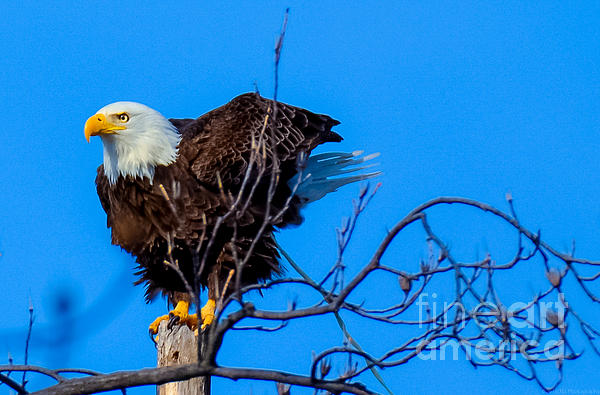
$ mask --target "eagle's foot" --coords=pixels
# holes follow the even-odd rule
[[[169,315],[158,316],[150,325],[149,328],[149,335],[151,340],[156,344],[157,344],[158,338],[155,339],[154,336],[158,333],[158,329],[161,322],[169,319]]]
[[[186,325],[193,330],[198,326],[198,321],[197,314],[189,314],[189,302],[183,301],[179,301],[176,306],[169,314],[158,317],[149,327],[149,334],[152,340],[156,343],[156,341],[153,336],[157,334],[159,326],[162,321],[168,321],[168,328],[171,329],[175,325]]]
[[[203,330],[209,325],[212,323],[215,317],[215,313],[216,303],[214,299],[208,299],[208,300],[203,308],[202,306],[201,313],[201,322],[202,320],[201,330]]]

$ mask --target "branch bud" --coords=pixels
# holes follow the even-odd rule
[[[278,382],[276,385],[278,395],[290,395],[291,393],[291,387],[290,385]]]
[[[548,309],[546,312],[546,319],[548,323],[555,327],[560,327],[563,323],[563,317],[562,317],[553,310]]]
[[[399,276],[399,283],[400,287],[405,294],[409,293],[412,287],[412,281],[408,275],[406,273],[402,272]]]
[[[345,234],[347,231],[349,227],[350,222],[350,218],[348,217],[343,217],[342,220],[342,224],[340,230],[342,234]]]
[[[559,287],[561,283],[562,278],[561,274],[557,269],[553,268],[551,268],[546,272],[546,276],[549,281],[553,286],[554,287]]]

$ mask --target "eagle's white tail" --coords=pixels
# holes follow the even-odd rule
[[[292,189],[297,187],[295,194],[305,204],[319,200],[328,193],[335,191],[340,187],[350,183],[368,179],[375,177],[382,173],[379,171],[343,177],[338,177],[341,175],[355,172],[375,166],[377,164],[368,164],[363,166],[353,167],[379,156],[379,152],[361,157],[363,151],[355,151],[351,153],[334,152],[319,154],[311,156],[305,161],[303,170],[288,182],[288,186]],[[298,186],[298,177],[302,177]]]

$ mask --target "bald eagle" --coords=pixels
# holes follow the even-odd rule
[[[155,110],[136,102],[116,102],[103,107],[85,123],[85,137],[98,136],[102,139],[104,154],[103,164],[98,167],[96,179],[97,192],[112,234],[112,243],[121,247],[134,256],[139,267],[137,284],[145,283],[147,302],[161,291],[175,307],[169,314],[158,318],[149,326],[151,336],[157,332],[159,321],[175,317],[180,323],[195,327],[199,322],[197,315],[189,313],[190,287],[195,293],[208,286],[208,301],[201,311],[200,322],[203,328],[213,321],[217,296],[231,294],[232,287],[224,288],[236,267],[236,259],[246,259],[241,275],[241,285],[255,284],[280,274],[282,270],[274,238],[275,229],[302,223],[301,208],[346,184],[376,176],[377,172],[341,177],[341,175],[366,168],[356,166],[377,155],[361,156],[361,152],[345,153],[328,153],[310,156],[311,151],[320,144],[343,140],[331,127],[340,123],[328,116],[263,98],[254,92],[238,96],[228,103],[196,119],[168,119]],[[235,215],[225,215],[235,207]],[[198,265],[202,257],[205,265]]]

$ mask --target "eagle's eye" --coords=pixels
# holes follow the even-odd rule
[[[129,115],[126,113],[122,113],[118,115],[118,119],[123,123],[124,123],[128,122],[129,118]]]

